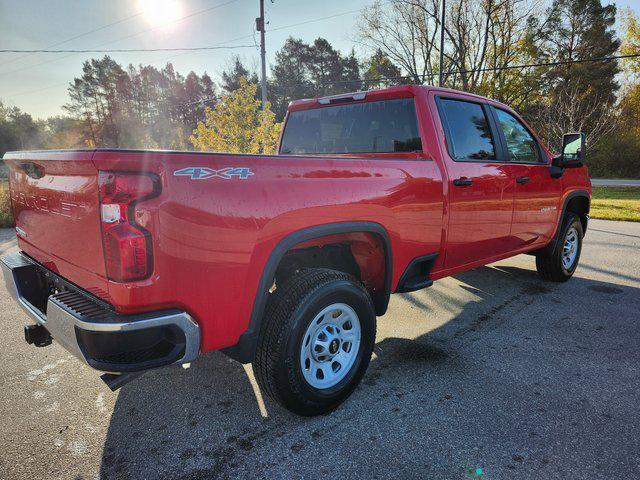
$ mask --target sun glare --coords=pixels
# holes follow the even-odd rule
[[[181,17],[182,11],[182,7],[179,0],[139,0],[140,8],[148,22],[155,27],[165,26],[166,27],[170,27]]]

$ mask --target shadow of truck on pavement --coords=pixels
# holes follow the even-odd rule
[[[537,468],[549,468],[559,438],[593,413],[591,404],[575,404],[555,398],[576,374],[574,390],[586,381],[578,363],[568,363],[572,357],[586,358],[619,348],[619,339],[628,335],[623,323],[610,327],[597,312],[581,311],[573,304],[584,295],[601,297],[604,303],[639,297],[639,289],[576,277],[566,284],[543,284],[534,271],[508,266],[481,267],[454,277],[479,299],[464,305],[460,313],[445,324],[414,339],[387,337],[376,345],[375,354],[362,384],[346,403],[330,415],[308,419],[295,416],[265,399],[267,416],[261,414],[250,376],[242,365],[217,352],[202,356],[186,370],[177,366],[150,372],[120,390],[105,441],[101,469],[101,478],[208,478],[277,476],[292,465],[288,478],[317,478],[351,470],[353,476],[376,476],[376,471],[399,478],[461,477],[469,469],[480,465],[518,477],[512,469],[521,468],[522,458],[537,462]],[[445,294],[431,289],[399,296],[421,310],[434,310],[421,299],[426,295],[442,295],[441,301],[450,301]],[[525,322],[519,319],[519,312],[528,307],[549,310]],[[594,347],[592,336],[601,337],[599,329],[614,328],[613,337]],[[559,412],[551,418],[544,417],[554,404]],[[402,318],[384,318],[385,322],[403,322]],[[524,444],[538,453],[522,453]],[[587,371],[590,384],[599,380]],[[572,461],[582,461],[578,453]]]

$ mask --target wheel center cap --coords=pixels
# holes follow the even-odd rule
[[[329,351],[332,355],[336,353],[338,353],[337,352],[339,348],[339,342],[337,339],[333,339],[335,340],[332,340],[329,346]]]

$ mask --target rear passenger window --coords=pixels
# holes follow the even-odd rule
[[[513,162],[536,163],[540,162],[540,154],[536,140],[519,120],[509,113],[499,109],[495,110],[497,116],[498,122],[504,134],[510,159]]]
[[[447,140],[449,152],[455,160],[469,161],[490,160],[496,160],[495,148],[488,120],[481,105],[476,103],[449,99],[440,99],[439,106],[442,121],[447,132]]]

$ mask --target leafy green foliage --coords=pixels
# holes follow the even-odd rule
[[[13,226],[13,218],[11,210],[10,202],[10,198],[8,184],[6,181],[0,181],[0,228],[4,228]]]
[[[42,144],[40,127],[36,121],[28,114],[15,107],[11,108],[7,108],[0,101],[0,158],[5,152],[10,151],[38,147]]]
[[[622,42],[620,50],[622,55],[636,55],[640,54],[640,20],[629,7],[622,12],[622,21],[624,33],[622,37]],[[640,57],[638,57],[625,59],[622,63],[626,71],[636,74],[640,74]]]
[[[256,100],[257,84],[249,83],[245,77],[240,77],[238,88],[228,93],[224,93],[213,109],[207,107],[205,114],[206,118],[203,122],[199,122],[190,139],[193,145],[201,151],[210,151],[240,153],[260,153],[271,154],[275,152],[281,126],[275,123],[275,116],[271,110],[269,103],[261,110],[261,102]]]

